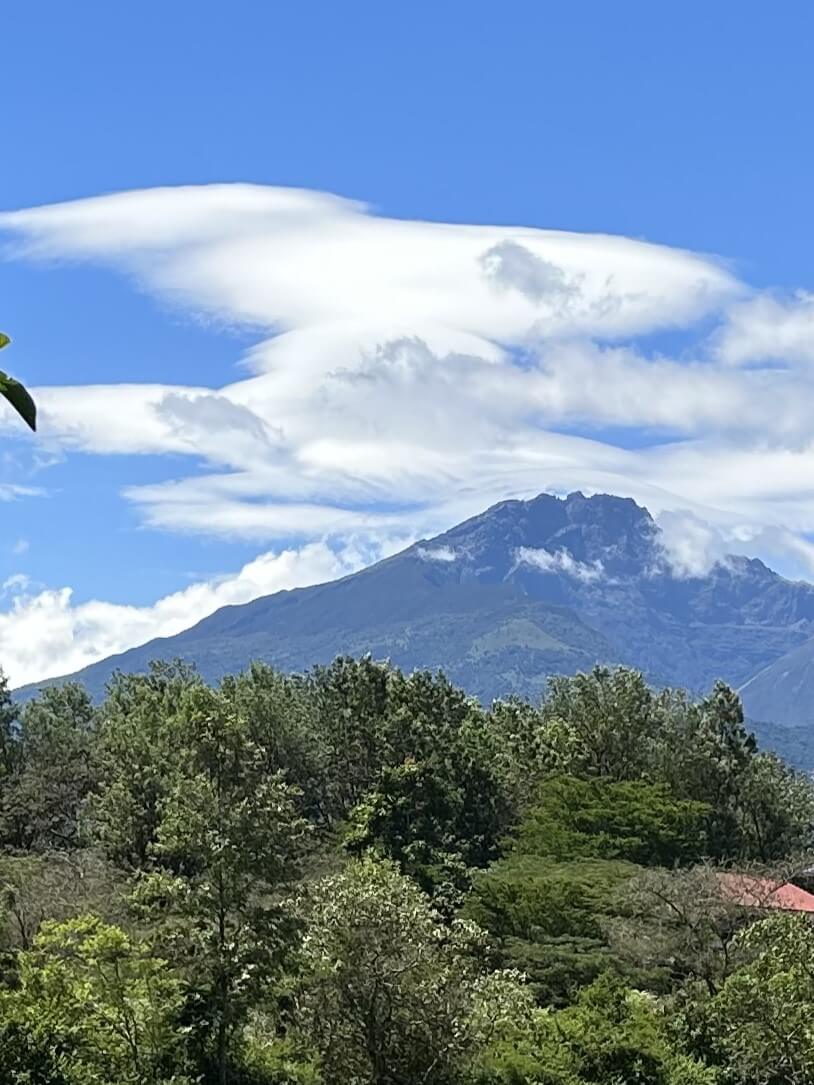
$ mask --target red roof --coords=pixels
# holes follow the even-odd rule
[[[728,872],[718,874],[718,879],[724,894],[727,898],[746,907],[765,908],[777,908],[799,912],[814,913],[814,895],[790,883],[777,884],[768,879],[742,874]]]

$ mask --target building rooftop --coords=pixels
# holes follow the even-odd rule
[[[764,908],[776,908],[798,912],[814,913],[814,895],[791,883],[778,884],[768,879],[734,872],[726,872],[718,875],[723,894],[728,899],[745,907]]]

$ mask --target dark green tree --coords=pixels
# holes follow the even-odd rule
[[[153,664],[147,675],[117,674],[112,681],[98,719],[98,738],[95,747],[99,778],[98,791],[91,808],[94,836],[108,857],[118,864],[133,868],[149,867],[159,822],[159,806],[168,793],[177,757],[176,722],[185,692],[203,685],[196,673],[184,664]]]
[[[245,719],[251,739],[270,773],[284,771],[286,780],[301,792],[299,801],[303,812],[310,820],[323,825],[330,821],[330,813],[326,792],[333,771],[327,737],[321,730],[319,717],[309,684],[298,678],[284,675],[263,663],[253,663],[245,673],[223,679],[221,690],[233,711]]]
[[[76,848],[87,842],[88,835],[83,824],[84,805],[98,782],[93,754],[94,707],[84,687],[73,682],[59,687],[47,688],[24,707],[19,726],[17,766],[3,790],[0,811],[3,838],[8,845],[20,849],[41,851]]]
[[[640,780],[618,781],[607,778],[582,779],[554,775],[540,786],[537,799],[526,812],[512,837],[511,848],[516,853],[548,857],[557,861],[565,861],[579,857],[626,860],[640,865],[670,867],[697,861],[707,854],[706,825],[709,809],[703,802],[676,798],[667,785]]]

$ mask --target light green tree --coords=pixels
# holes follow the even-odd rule
[[[179,1020],[184,1001],[181,986],[164,961],[152,955],[147,947],[131,939],[124,931],[87,915],[61,923],[45,923],[30,949],[19,954],[17,985],[0,996],[0,1016],[23,1027],[37,1047],[51,1052],[67,1085],[180,1085],[184,1081],[184,1032]]]
[[[808,1085],[814,1078],[814,932],[808,916],[778,913],[748,927],[738,935],[737,948],[748,959],[726,981],[709,1008],[713,1034],[737,1080],[744,1082],[782,1082],[788,1085]]]
[[[484,935],[476,926],[459,920],[445,926],[424,894],[393,865],[368,858],[351,863],[343,872],[318,882],[299,903],[305,926],[300,965],[300,980],[294,994],[293,1025],[319,1054],[325,1081],[354,1085],[435,1085],[464,1079],[466,1068],[479,1050],[521,1015],[530,1011],[530,999],[512,973],[490,973],[483,964]]]

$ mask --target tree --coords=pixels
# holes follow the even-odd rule
[[[755,738],[745,727],[742,704],[736,693],[723,682],[717,682],[710,695],[694,706],[674,691],[661,695],[665,710],[664,738],[656,771],[679,794],[708,804],[707,832],[709,856],[718,859],[774,861],[791,851],[809,846],[814,815],[814,788],[811,781],[782,763],[774,754],[759,752]]]
[[[32,430],[36,430],[36,407],[29,393],[19,381],[0,371],[0,393],[12,406]],[[10,344],[10,338],[0,331],[0,350]]]
[[[318,1052],[326,1081],[376,1085],[437,1085],[458,1080],[469,1060],[509,1021],[527,1010],[529,1003],[513,975],[489,975],[481,961],[484,935],[472,925],[459,920],[447,927],[418,888],[392,865],[365,859],[351,863],[343,872],[317,883],[299,902],[305,926],[298,982],[294,990],[291,1026],[305,1036]]]
[[[114,1082],[118,1085],[180,1085],[184,1080],[184,1036],[180,1021],[183,999],[180,984],[161,960],[119,928],[105,925],[95,917],[78,917],[62,923],[45,923],[30,949],[19,954],[17,986],[0,997],[0,1014],[31,1038],[35,1047],[52,1054],[66,1085],[91,1085]]]
[[[814,788],[810,779],[788,767],[774,754],[760,752],[753,757],[742,777],[735,804],[738,815],[741,848],[744,855],[765,862],[776,861],[796,851],[804,850],[811,846],[814,821]]]
[[[610,967],[625,969],[620,956],[609,947],[605,934],[605,922],[617,913],[616,894],[638,869],[627,862],[592,859],[558,862],[537,855],[511,854],[473,876],[473,885],[462,912],[493,935],[502,964],[522,971],[541,1005],[569,1003],[578,987],[591,982]],[[634,973],[634,965],[627,965],[627,972]]]
[[[330,773],[329,750],[325,735],[321,731],[310,685],[297,678],[282,674],[265,664],[254,662],[242,675],[224,678],[220,688],[233,711],[245,719],[252,742],[263,757],[270,773],[284,771],[286,780],[301,792],[299,805],[304,815],[315,822],[327,825],[331,817],[325,792]]]
[[[647,774],[653,763],[660,727],[659,703],[640,673],[623,667],[612,669],[597,667],[589,674],[577,674],[571,677],[557,676],[551,679],[543,707],[543,721],[552,748],[549,760],[559,762],[561,771],[574,775],[605,776],[619,780],[634,779]]]
[[[146,675],[116,674],[108,687],[108,695],[98,717],[95,751],[99,777],[98,791],[90,807],[94,838],[112,861],[127,868],[144,869],[149,866],[158,828],[160,803],[168,792],[177,755],[176,728],[182,700],[187,690],[203,685],[200,677],[184,663],[152,663]]]
[[[325,743],[328,772],[324,780],[325,802],[330,820],[345,817],[373,783],[386,758],[387,733],[384,723],[387,714],[390,691],[390,668],[365,657],[359,660],[339,656],[329,667],[315,667],[307,679],[308,690],[317,715],[319,731]]]
[[[774,889],[785,880],[762,869],[737,873],[701,865],[681,870],[645,869],[620,889],[615,902],[616,918],[610,918],[604,925],[611,944],[620,955],[648,968],[667,970],[674,982],[699,981],[710,995],[714,995],[739,962],[739,931],[754,920],[762,907],[769,907]],[[735,878],[735,891],[727,891],[726,876]]]
[[[663,752],[662,769],[678,793],[706,802],[710,808],[708,831],[710,853],[714,858],[748,857],[748,849],[745,845],[738,805],[743,783],[757,750],[754,736],[746,730],[741,702],[733,690],[722,682],[718,682],[709,696],[695,706],[686,706],[685,712],[671,716],[672,730]]]
[[[625,860],[642,865],[672,866],[698,860],[706,853],[705,821],[709,811],[704,803],[676,798],[666,785],[642,780],[617,781],[606,778],[584,779],[562,776],[548,778],[539,788],[536,802],[528,809],[513,835],[511,849],[517,853],[544,856],[560,861],[583,857]]]
[[[573,1005],[552,1013],[538,1011],[529,1027],[516,1029],[509,1042],[496,1043],[484,1053],[477,1085],[516,1085],[536,1083],[543,1085],[714,1085],[715,1072],[679,1049],[673,1041],[658,1008],[648,996],[625,987],[618,977],[607,972],[582,990]]]
[[[84,843],[81,819],[84,803],[96,784],[92,752],[92,742],[95,711],[87,691],[75,682],[63,686],[45,689],[24,707],[19,727],[17,766],[3,790],[0,806],[0,822],[5,842],[13,847],[29,850],[74,849]]]
[[[0,795],[5,790],[8,781],[18,767],[20,753],[19,738],[19,707],[14,701],[9,690],[7,677],[0,670]]]
[[[714,1037],[736,1081],[792,1085],[808,1085],[814,1078],[814,932],[808,916],[777,913],[743,930],[737,935],[737,947],[745,963],[730,975],[709,1006],[708,1013]]]
[[[50,1038],[35,1033],[33,1027],[17,1020],[0,1017],[0,1080],[11,1085],[72,1085],[60,1068]]]
[[[249,1010],[265,991],[284,946],[288,920],[278,897],[283,886],[294,875],[305,844],[307,824],[297,815],[296,794],[279,773],[269,773],[262,752],[252,740],[246,720],[233,712],[222,693],[194,683],[184,691],[173,733],[174,748],[167,788],[157,803],[154,841],[148,849],[154,869],[143,876],[136,898],[144,916],[160,924],[159,940],[176,963],[183,968],[196,992],[197,1035],[203,1061],[211,1065],[220,1085],[228,1081],[230,1044]]]
[[[2,940],[3,948],[30,950],[37,933],[46,921],[63,921],[80,914],[93,913],[111,920],[120,918],[124,909],[122,897],[122,879],[119,873],[88,850],[40,854],[0,855],[0,904],[4,926]]]
[[[382,768],[375,785],[353,812],[346,844],[356,855],[371,847],[399,863],[402,871],[415,878],[428,891],[456,891],[467,885],[467,868],[482,867],[497,856],[500,838],[508,827],[514,807],[495,768],[484,715],[476,712],[445,734],[441,730],[432,749],[422,739],[411,746],[423,760],[408,756],[402,763]]]

